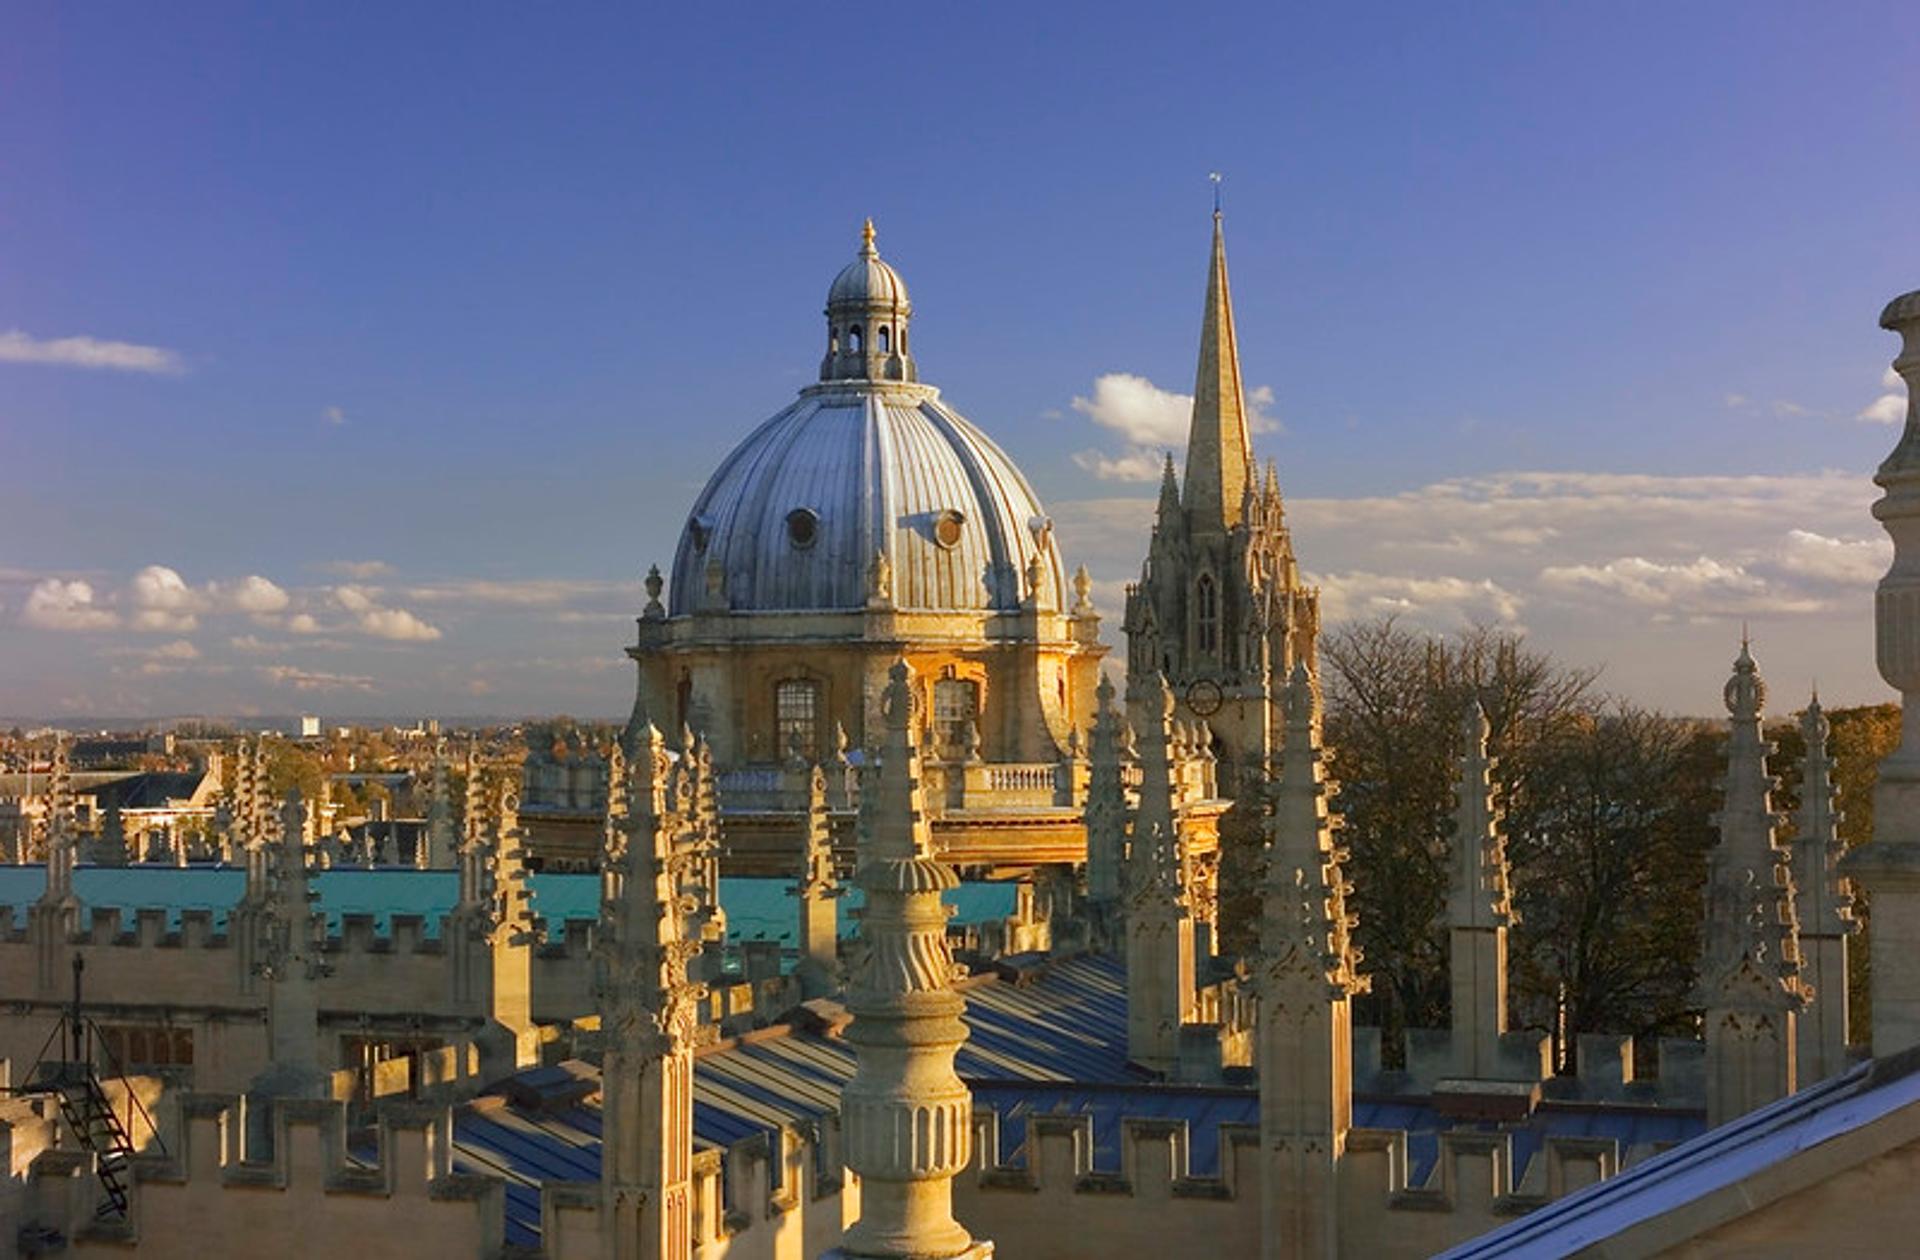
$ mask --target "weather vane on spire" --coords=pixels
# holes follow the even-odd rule
[[[1215,214],[1219,215],[1222,209],[1221,198],[1221,185],[1223,177],[1220,172],[1210,172],[1208,176],[1213,188],[1213,209]]]

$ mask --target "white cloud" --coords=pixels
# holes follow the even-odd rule
[[[149,565],[136,574],[129,586],[129,594],[134,610],[131,625],[138,630],[168,633],[182,633],[194,630],[198,624],[197,614],[206,601],[187,584],[177,571],[162,565]]]
[[[1095,379],[1091,398],[1075,396],[1069,405],[1101,426],[1120,434],[1135,446],[1171,448],[1185,446],[1190,424],[1193,396],[1166,391],[1144,377],[1128,373],[1106,373]]]
[[[1315,579],[1321,588],[1323,618],[1333,621],[1392,614],[1408,616],[1415,623],[1443,629],[1483,622],[1517,623],[1523,599],[1492,580],[1441,576],[1385,575],[1360,571],[1324,575]]]
[[[1162,476],[1164,456],[1149,449],[1133,448],[1116,457],[1110,457],[1096,450],[1088,450],[1075,453],[1072,457],[1076,465],[1103,481],[1136,482],[1157,482]]]
[[[384,607],[378,602],[381,592],[376,589],[350,585],[335,587],[332,595],[340,607],[354,616],[356,625],[362,632],[375,637],[397,641],[432,641],[440,638],[442,631],[405,609]]]
[[[1623,556],[1599,565],[1550,566],[1539,573],[1540,585],[1549,590],[1572,596],[1593,594],[1620,599],[1648,608],[1669,609],[1677,606],[1721,608],[1746,605],[1765,591],[1765,583],[1738,564],[1729,564],[1704,556],[1687,563],[1664,563],[1637,556]]]
[[[1844,539],[1796,528],[1790,530],[1773,562],[1782,572],[1795,576],[1863,587],[1875,584],[1887,570],[1892,560],[1893,548],[1890,538]]]
[[[638,583],[599,580],[557,579],[496,580],[490,579],[464,579],[407,587],[404,593],[407,599],[427,603],[504,607],[543,608],[615,600],[623,610],[638,597]]]
[[[337,560],[324,563],[318,566],[321,571],[362,581],[393,573],[393,566],[381,560],[365,560],[359,561]]]
[[[222,607],[257,616],[282,612],[288,607],[291,601],[287,591],[267,578],[257,575],[249,575],[230,585],[212,584],[210,592]]]
[[[149,659],[168,661],[191,661],[199,659],[201,654],[192,642],[183,639],[173,641],[151,649],[146,654]]]
[[[323,420],[331,426],[340,426],[345,424],[346,416],[342,408],[335,406],[329,406],[323,409],[322,416]]]
[[[369,692],[375,690],[372,677],[307,670],[296,666],[282,664],[258,667],[256,672],[263,678],[277,685],[288,686],[299,692],[342,690]]]
[[[286,628],[290,633],[305,635],[321,633],[322,627],[312,615],[307,613],[298,613],[287,619]]]
[[[82,580],[68,581],[50,577],[38,583],[29,594],[20,617],[24,624],[42,629],[88,631],[109,629],[119,623],[116,614],[109,609],[97,605],[91,584]]]
[[[360,616],[359,624],[363,631],[376,637],[399,641],[432,641],[440,638],[442,631],[406,610],[377,608],[368,610]]]
[[[1263,385],[1256,387],[1247,393],[1245,401],[1249,427],[1253,433],[1284,433],[1284,426],[1273,410],[1276,395],[1270,386]]]
[[[1574,662],[1609,665],[1609,681],[1644,702],[1689,712],[1713,712],[1742,620],[1749,620],[1783,686],[1797,667],[1858,698],[1879,698],[1871,658],[1873,586],[1891,554],[1867,509],[1879,493],[1866,473],[1827,472],[1765,476],[1678,476],[1521,471],[1432,482],[1396,494],[1351,498],[1308,497],[1294,485],[1288,515],[1301,564],[1322,583],[1323,616],[1330,625],[1344,617],[1394,610],[1413,623],[1441,629],[1466,619],[1525,625],[1541,646]],[[1137,580],[1155,507],[1150,492],[1053,502],[1050,507],[1068,564],[1088,563],[1110,637],[1117,638],[1122,583]]]
[[[81,336],[47,339],[36,338],[18,329],[0,332],[0,362],[62,366],[94,370],[122,371],[175,376],[184,371],[184,365],[178,353],[162,348]]]
[[[1858,413],[1857,420],[1889,425],[1901,424],[1904,420],[1907,412],[1907,400],[1904,382],[1898,373],[1890,367],[1883,374],[1882,385],[1883,393]]]
[[[1113,456],[1095,449],[1074,454],[1074,463],[1103,481],[1150,482],[1160,479],[1164,453],[1185,448],[1191,424],[1193,396],[1163,389],[1141,375],[1121,372],[1101,374],[1094,381],[1091,396],[1074,396],[1071,408],[1124,438],[1128,448]],[[1272,411],[1275,397],[1271,386],[1260,386],[1246,392],[1245,400],[1249,429],[1256,433],[1281,432],[1284,427]]]

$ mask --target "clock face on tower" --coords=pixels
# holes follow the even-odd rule
[[[1223,701],[1223,693],[1218,684],[1210,680],[1202,679],[1189,685],[1185,697],[1188,708],[1199,717],[1207,717],[1218,711]]]

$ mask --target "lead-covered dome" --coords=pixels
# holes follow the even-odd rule
[[[926,385],[869,388],[815,387],[752,433],[722,463],[697,500],[681,538],[674,563],[670,613],[677,616],[705,607],[757,612],[861,609],[880,591],[900,610],[1016,610],[1026,598],[1033,562],[1039,560],[1040,606],[1063,609],[1064,575],[1043,507],[1023,476],[1002,450]],[[886,557],[876,574],[875,555]]]

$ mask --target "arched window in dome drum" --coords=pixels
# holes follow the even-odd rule
[[[1203,574],[1196,583],[1196,624],[1198,649],[1206,654],[1217,651],[1218,631],[1218,605],[1216,588],[1211,577]]]
[[[863,337],[861,325],[855,324],[849,326],[848,333],[849,350],[853,353],[861,353],[863,349]]]
[[[883,325],[877,330],[876,337],[877,348],[881,354],[891,354],[891,334],[888,326]]]
[[[817,758],[820,742],[818,737],[820,718],[820,683],[809,679],[788,679],[777,683],[775,694],[775,753],[778,758],[784,759],[797,749],[800,755],[809,760]]]

